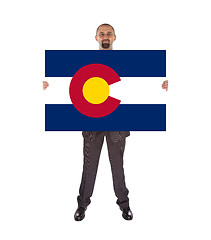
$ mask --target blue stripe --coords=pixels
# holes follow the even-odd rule
[[[86,65],[95,63],[102,64],[106,65],[112,68],[121,77],[166,77],[166,50],[121,50],[103,51],[95,50],[45,50],[45,77],[71,77],[81,68]]]
[[[112,113],[104,117],[98,118],[94,118],[88,117],[78,112],[72,104],[45,104],[45,130],[48,131],[166,131],[166,104],[120,104],[116,110]]]

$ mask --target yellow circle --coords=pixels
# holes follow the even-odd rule
[[[86,100],[91,103],[94,104],[99,104],[103,102],[108,98],[109,94],[109,86],[107,82],[103,79],[99,77],[92,77],[86,81],[83,87],[83,94]]]

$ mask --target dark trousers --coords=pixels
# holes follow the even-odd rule
[[[125,138],[117,142],[112,141],[109,132],[98,132],[94,140],[90,141],[88,138],[84,138],[84,160],[82,177],[78,199],[77,197],[79,207],[86,207],[91,203],[90,197],[92,196],[98,167],[100,155],[104,139],[106,136],[106,140],[108,149],[109,158],[111,166],[113,181],[113,185],[116,197],[118,198],[117,203],[121,208],[125,208],[129,206],[128,189],[126,188],[124,172],[123,163],[123,156],[125,145]]]

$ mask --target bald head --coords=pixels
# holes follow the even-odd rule
[[[115,36],[115,30],[114,29],[110,24],[104,23],[105,24],[101,24],[100,26],[99,25],[96,31],[96,36],[97,34],[97,33],[100,27],[102,26],[107,26],[111,27],[114,33]]]

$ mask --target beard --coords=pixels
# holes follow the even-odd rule
[[[103,40],[102,43],[102,48],[106,49],[110,47],[110,41],[108,40]],[[105,43],[104,41],[109,41]]]

